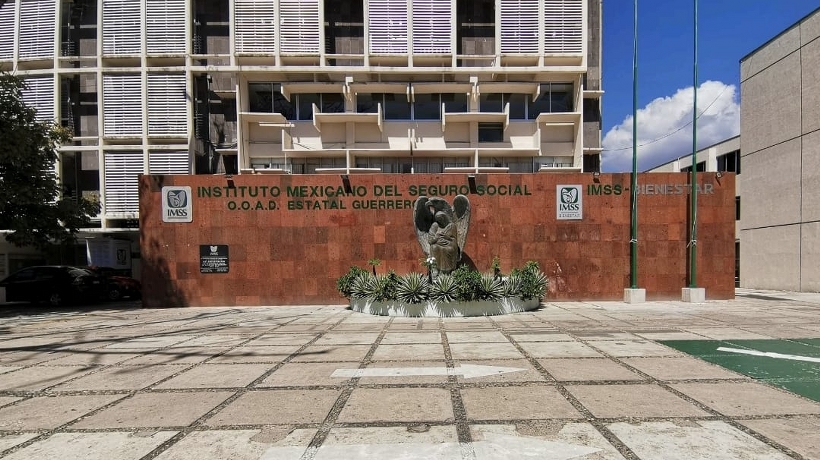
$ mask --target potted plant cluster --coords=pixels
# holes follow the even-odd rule
[[[337,280],[337,290],[349,299],[352,310],[379,315],[402,316],[474,316],[503,314],[536,309],[547,290],[548,280],[536,261],[529,261],[521,269],[513,269],[508,275],[503,276],[497,258],[493,260],[492,273],[482,273],[461,265],[450,273],[441,273],[436,270],[435,259],[428,258],[421,262],[427,269],[427,273],[412,272],[404,275],[398,275],[392,270],[382,276],[355,266]]]

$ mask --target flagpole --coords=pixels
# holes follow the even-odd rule
[[[689,243],[690,255],[690,278],[689,287],[693,288],[697,287],[696,265],[697,253],[697,163],[697,120],[698,116],[697,109],[698,69],[698,1],[694,0],[694,32],[693,81],[693,132],[692,177],[690,198],[691,204],[691,217],[692,227],[690,232],[691,238]]]
[[[637,216],[637,149],[637,108],[638,102],[637,89],[638,67],[638,0],[634,0],[634,5],[633,12],[634,16],[633,47],[633,101],[632,164],[631,187],[631,229],[630,250],[631,254],[630,263],[630,280],[632,289],[637,289],[638,284],[637,277],[637,257],[638,253],[637,242],[638,223]]]

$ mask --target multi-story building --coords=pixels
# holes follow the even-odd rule
[[[230,174],[397,173],[598,171],[600,161],[601,33],[601,0],[0,0],[0,69],[23,76],[28,86],[24,96],[43,119],[54,120],[73,131],[74,140],[60,147],[59,176],[68,194],[100,200],[99,231],[135,230],[138,214],[137,174]]]

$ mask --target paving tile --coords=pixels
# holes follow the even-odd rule
[[[534,385],[521,386],[496,387],[482,388],[467,388],[461,390],[462,397],[467,414],[468,420],[521,420],[567,418],[580,418],[581,414],[561,395],[555,387]]]
[[[586,460],[623,460],[624,458],[591,424],[579,422],[569,422],[553,420],[541,420],[537,421],[520,421],[513,425],[500,425],[486,424],[469,426],[477,458],[492,459],[513,458],[506,452],[493,449],[493,444],[497,445],[503,443],[507,448],[520,446],[523,455],[532,454],[524,458],[544,458],[567,459],[574,458]],[[486,448],[483,443],[490,443]],[[523,450],[528,448],[533,450]]]
[[[298,355],[293,358],[292,362],[312,362],[335,361],[346,361],[359,362],[363,360],[371,347],[367,345],[322,346],[310,345]]]
[[[399,377],[375,377],[365,376],[360,378],[360,384],[400,384],[404,385],[415,384],[443,384],[447,382],[447,375],[419,375],[413,376],[403,375]],[[442,369],[446,367],[442,354],[442,359],[437,361],[414,361],[410,363],[380,362],[374,362],[368,365],[365,369],[384,368],[397,368],[401,369],[414,368],[437,368]]]
[[[380,343],[380,346],[392,344],[410,344],[414,343],[427,344],[437,344],[441,343],[441,334],[437,332],[392,332],[391,328],[391,332],[387,332]]]
[[[53,459],[68,460],[138,460],[175,435],[175,431],[147,431],[145,432],[110,432],[88,433],[58,433],[24,448],[4,458],[8,460],[49,460]]]
[[[820,403],[808,400],[784,391],[772,388],[762,384],[751,382],[736,383],[726,382],[719,383],[682,383],[669,386],[716,410],[723,414],[732,416],[791,414],[820,414]]]
[[[625,423],[621,422],[608,425],[607,428],[612,432],[642,459],[686,460],[697,459],[722,460],[785,460],[790,458],[764,443],[721,421],[666,421],[660,422]]]
[[[134,390],[141,389],[181,371],[188,366],[182,365],[149,365],[145,366],[133,366],[111,367],[56,387],[55,390],[60,391],[87,390]]]
[[[332,429],[323,445],[318,449],[315,460],[360,459],[417,459],[462,460],[461,448],[454,427],[430,426],[423,432],[413,432],[404,427],[340,428]],[[272,449],[271,452],[281,453],[280,449]]]
[[[607,341],[611,340],[624,341],[629,341],[640,340],[640,338],[628,332],[608,331],[588,331],[590,332],[581,331],[574,334],[578,339],[589,341]]]
[[[269,459],[284,460],[298,460],[301,456],[315,434],[316,429],[303,429],[291,431],[290,427],[268,427],[262,430],[212,430],[191,432],[157,457],[156,460],[192,460],[215,459],[246,460],[265,460]],[[294,455],[287,455],[288,451]]]
[[[48,362],[48,365],[54,365],[65,366],[70,365],[93,366],[99,366],[115,364],[140,356],[142,353],[124,352],[120,350],[85,350],[83,351],[76,351],[70,352],[67,356]]]
[[[12,431],[25,430],[42,430],[55,428],[71,421],[123,397],[125,395],[87,395],[75,396],[54,396],[36,397],[28,399],[12,406],[0,409],[0,430]]]
[[[23,367],[21,366],[0,366],[0,374],[2,374],[16,370],[20,369]]]
[[[450,344],[452,358],[456,360],[483,359],[519,359],[523,357],[520,351],[508,341],[507,343],[458,343]]]
[[[3,351],[0,355],[0,364],[7,366],[29,366],[50,361],[71,355],[67,352],[46,352],[46,353],[35,351]]]
[[[230,347],[238,345],[249,338],[245,337],[226,334],[210,334],[198,337],[174,344],[171,348],[180,347],[209,347],[213,346],[224,347]]]
[[[379,345],[371,358],[375,361],[436,361],[434,360],[444,361],[445,358],[443,346],[439,343],[434,344],[412,344],[390,345]]]
[[[194,338],[193,336],[175,335],[169,335],[167,336],[145,337],[141,337],[112,344],[103,348],[110,349],[136,349],[145,348],[152,349],[168,347]]]
[[[743,339],[766,339],[771,338],[770,336],[747,331],[731,327],[684,327],[685,330],[699,335],[702,341],[704,338],[718,340]]]
[[[555,332],[545,333],[541,332],[539,333],[511,334],[511,337],[517,342],[544,342],[567,341],[575,341],[576,339],[567,334]]]
[[[497,331],[476,331],[462,332],[448,331],[446,335],[450,344],[459,343],[467,343],[472,342],[485,343],[496,342],[509,343],[509,340],[501,333]]]
[[[519,344],[527,353],[536,358],[572,358],[595,357],[602,357],[601,354],[585,344],[578,342],[524,342]]]
[[[609,359],[601,358],[592,358],[564,359],[554,358],[552,359],[539,359],[538,361],[544,368],[548,372],[558,381],[599,381],[640,380],[644,378],[613,361]]]
[[[264,380],[258,384],[257,387],[275,387],[335,385],[341,385],[347,382],[350,378],[332,378],[331,375],[336,369],[343,368],[356,368],[359,366],[342,363],[295,363],[291,362],[285,364],[275,371]]]
[[[31,439],[40,435],[39,433],[23,433],[19,434],[11,433],[0,433],[0,451],[6,450],[23,443]]]
[[[0,406],[2,406],[13,403],[13,402],[21,400],[23,398],[18,397],[8,396],[0,396]]]
[[[628,341],[617,340],[613,341],[587,341],[589,345],[610,355],[616,357],[656,356],[681,356],[681,353],[673,349],[650,341],[636,340]]]
[[[539,372],[525,359],[508,359],[506,360],[483,360],[455,361],[455,368],[464,365],[476,365],[500,367],[522,369],[518,371],[487,376],[467,378],[462,374],[457,375],[457,380],[461,383],[501,383],[544,382],[548,380]]]
[[[233,349],[219,356],[212,358],[208,363],[268,363],[275,364],[280,362],[300,349],[300,345],[283,345],[281,346],[244,346]]]
[[[209,388],[228,388],[245,387],[274,366],[267,364],[201,364],[155,387],[159,389]]]
[[[115,405],[80,421],[71,428],[111,428],[120,429],[162,427],[180,427],[189,425],[230,397],[234,392],[218,391],[214,392],[204,391],[205,392],[175,393],[146,393],[138,394]]]
[[[266,334],[247,343],[246,346],[264,346],[287,345],[296,345],[301,346],[308,343],[315,338],[317,334],[300,334],[273,333],[269,334]]]
[[[747,378],[740,374],[734,373],[718,366],[690,357],[638,357],[636,358],[623,358],[625,363],[657,379],[666,381],[677,380],[718,379],[740,379]]]
[[[802,455],[808,459],[820,457],[820,432],[818,428],[820,421],[817,417],[796,417],[794,418],[783,418],[748,420],[739,420],[738,422],[776,442],[789,447],[792,450]]]
[[[634,331],[633,334],[649,340],[659,341],[666,340],[702,340],[706,337],[690,332],[671,331],[665,332],[646,332]]]
[[[0,374],[0,390],[14,390],[37,391],[83,375],[94,369],[90,367],[78,366],[53,367],[49,366],[36,366],[9,373]]]
[[[451,399],[449,390],[436,388],[399,388],[365,389],[354,389],[337,420],[342,423],[383,422],[452,422],[454,418]]]
[[[709,415],[695,406],[659,386],[651,384],[630,384],[628,385],[569,385],[565,388],[575,397],[595,416],[601,418],[636,417],[686,417]]]
[[[251,391],[244,394],[204,422],[209,426],[295,424],[320,423],[325,419],[340,393],[339,390],[275,390],[267,390]]]
[[[373,332],[329,332],[318,339],[315,343],[317,345],[341,345],[345,344],[366,345],[372,345],[378,338],[381,331],[375,331]]]

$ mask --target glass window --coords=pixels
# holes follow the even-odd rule
[[[437,120],[441,118],[441,111],[440,94],[415,94],[413,106],[414,112],[414,119],[419,120]]]
[[[402,93],[396,93],[394,94],[384,94],[384,118],[387,120],[407,120],[411,119],[411,106],[406,94]]]
[[[481,94],[479,98],[479,112],[503,112],[503,95],[500,93],[487,93],[485,94]]]
[[[480,123],[478,125],[478,138],[479,142],[503,142],[503,132],[504,130],[503,123]]]
[[[526,119],[526,112],[528,95],[518,93],[506,95],[506,99],[505,103],[509,103],[509,115],[510,119],[521,120]]]
[[[343,113],[345,110],[344,98],[343,98],[342,94],[336,93],[322,93],[321,96],[321,112],[326,113]]]
[[[293,104],[289,101],[279,91],[273,92],[273,112],[283,115],[286,119],[291,120],[295,120],[295,108]]]
[[[320,98],[318,94],[298,94],[293,97],[296,97],[298,110],[298,120],[312,120],[313,114],[313,110],[312,108],[313,104],[320,105]]]
[[[383,96],[382,94],[359,93],[356,95],[357,105],[357,113],[376,113],[378,109],[378,104],[382,102]]]
[[[248,85],[249,107],[250,111],[260,113],[271,113],[273,110],[273,84],[265,82],[263,83],[249,83]]]
[[[573,110],[572,97],[572,84],[551,83],[550,86],[550,112],[570,112]]]
[[[469,111],[468,105],[468,101],[466,93],[443,93],[441,97],[442,102],[445,106],[445,111],[450,113],[467,112]]]

